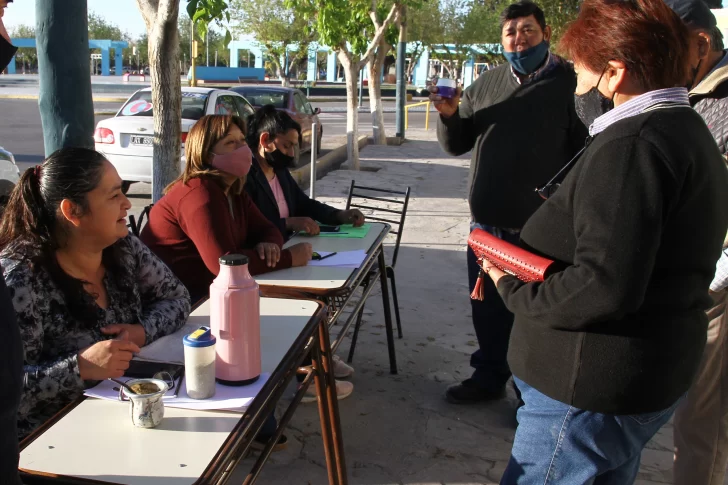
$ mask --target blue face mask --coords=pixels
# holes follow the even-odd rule
[[[520,52],[504,52],[503,54],[506,59],[517,72],[526,75],[533,73],[545,60],[549,50],[549,43],[544,40],[539,44]]]

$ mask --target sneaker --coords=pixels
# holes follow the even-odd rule
[[[483,402],[498,400],[505,397],[505,386],[497,391],[492,391],[484,389],[476,385],[472,379],[467,379],[459,384],[454,384],[447,388],[445,395],[448,402],[455,404],[473,404]]]
[[[337,400],[341,400],[349,396],[353,392],[354,386],[351,382],[345,381],[335,380],[336,384]],[[307,390],[301,401],[303,403],[309,403],[318,401],[318,396],[316,387],[313,383]]]
[[[262,438],[256,437],[251,444],[250,449],[255,451],[262,452],[266,446],[269,438]],[[287,448],[288,439],[286,435],[281,435],[277,442],[274,446],[271,452],[278,452],[283,450]]]
[[[333,357],[333,365],[334,377],[337,379],[341,379],[351,377],[354,373],[354,368],[345,363],[339,356],[335,355]]]

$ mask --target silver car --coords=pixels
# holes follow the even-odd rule
[[[18,183],[20,175],[13,154],[2,147],[0,147],[0,210],[5,206],[14,187]]]

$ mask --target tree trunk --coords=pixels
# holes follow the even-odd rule
[[[164,6],[157,11],[144,0],[138,0],[147,26],[149,41],[149,57],[152,93],[154,132],[152,184],[152,201],[157,202],[163,195],[164,188],[178,177],[181,167],[181,82],[178,62],[179,36],[177,26],[179,1],[162,2]]]
[[[371,56],[368,63],[369,75],[368,86],[370,105],[370,111],[372,115],[373,141],[374,145],[386,145],[386,135],[384,123],[384,115],[382,103],[381,86],[381,78],[384,65],[389,48],[384,38],[378,48],[375,55]]]
[[[94,148],[93,132],[94,128],[94,117],[91,84],[89,74],[88,33],[86,0],[70,0],[63,2],[48,0],[36,1],[36,31],[40,89],[39,104],[46,157],[62,147],[77,147]]]
[[[345,72],[345,77],[347,97],[347,154],[350,167],[353,170],[359,170],[360,166],[358,140],[358,102],[357,85],[359,72],[358,68],[358,64],[353,61],[351,54],[340,50],[338,54],[339,59]]]
[[[285,72],[283,68],[279,65],[278,65],[276,70],[279,78],[281,82],[281,86],[284,87],[290,87],[290,80],[288,76],[288,72]]]
[[[410,62],[406,70],[406,81],[408,84],[413,72],[423,52],[424,48],[420,51],[420,47],[422,44],[418,43],[415,45],[415,49],[412,54]]]

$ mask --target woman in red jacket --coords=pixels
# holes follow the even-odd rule
[[[245,123],[237,116],[211,115],[202,118],[192,127],[186,142],[186,167],[181,176],[166,188],[165,195],[150,211],[149,222],[141,233],[141,238],[157,256],[165,262],[188,289],[194,302],[208,295],[210,285],[219,272],[219,257],[230,252],[248,255],[250,272],[254,275],[295,266],[305,266],[312,256],[311,245],[304,242],[282,251],[283,238],[278,229],[264,217],[243,190],[245,179],[252,163],[252,154],[245,141]]]

